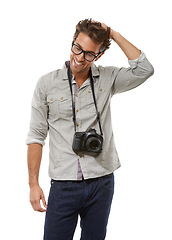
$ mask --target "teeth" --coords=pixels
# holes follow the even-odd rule
[[[75,58],[76,65],[77,64],[78,65],[82,65],[82,63],[77,62]]]

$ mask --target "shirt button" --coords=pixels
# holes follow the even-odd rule
[[[77,122],[76,126],[79,127],[79,124]]]
[[[63,100],[63,97],[61,97],[61,100]]]
[[[79,155],[80,158],[82,158],[82,155]]]
[[[78,108],[76,111],[77,112],[79,112]]]
[[[88,92],[89,93],[91,93],[90,89]]]
[[[76,97],[78,97],[78,94],[76,94]]]
[[[99,90],[102,92],[102,89]]]

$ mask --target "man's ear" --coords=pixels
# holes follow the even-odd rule
[[[103,52],[94,60],[96,61],[105,53]]]

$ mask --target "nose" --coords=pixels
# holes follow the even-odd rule
[[[84,61],[84,52],[82,52],[82,53],[76,56],[78,61]]]

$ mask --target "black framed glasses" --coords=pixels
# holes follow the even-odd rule
[[[79,55],[82,53],[84,53],[84,59],[88,61],[89,62],[91,62],[95,60],[102,52],[100,52],[97,54],[96,55],[91,52],[87,51],[84,51],[81,47],[76,44],[75,45],[73,41],[72,44],[71,50],[74,54]]]

